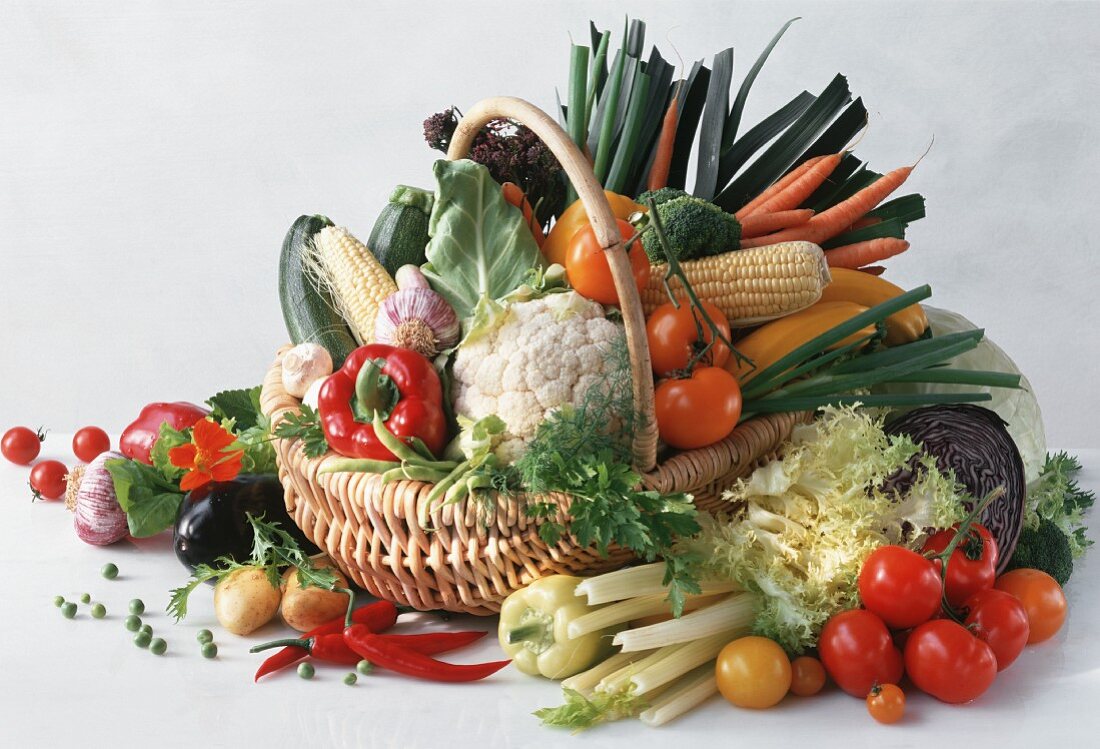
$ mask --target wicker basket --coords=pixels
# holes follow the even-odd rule
[[[433,485],[404,480],[383,485],[378,475],[362,473],[318,473],[330,455],[314,459],[305,457],[300,442],[278,439],[274,442],[288,511],[309,538],[325,551],[350,578],[373,595],[424,610],[438,609],[482,615],[495,614],[506,595],[540,577],[556,573],[573,574],[608,570],[631,560],[628,552],[614,548],[605,559],[567,537],[550,547],[538,535],[538,522],[525,516],[516,499],[499,498],[494,509],[468,500],[430,510],[431,532],[419,526],[418,509]],[[621,300],[626,338],[630,353],[634,400],[644,423],[633,439],[634,462],[648,486],[666,492],[689,491],[702,511],[715,511],[722,490],[778,447],[801,417],[793,414],[768,415],[745,421],[727,439],[704,448],[680,453],[658,465],[653,383],[642,308],[612,212],[586,159],[551,117],[524,100],[503,97],[484,100],[471,108],[456,128],[447,158],[454,160],[466,156],[476,133],[491,119],[509,118],[526,124],[553,150],[585,205],[593,228],[608,253],[612,275]],[[282,350],[264,380],[260,405],[274,425],[301,404],[281,386]],[[563,520],[569,504],[568,496],[555,496]]]

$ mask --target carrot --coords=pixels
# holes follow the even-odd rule
[[[665,114],[652,166],[648,178],[647,189],[651,191],[666,187],[668,179],[678,123],[677,98],[674,96]]]
[[[502,186],[502,195],[509,204],[521,209],[525,220],[535,239],[537,245],[541,248],[545,239],[542,228],[535,217],[532,207],[521,189],[515,184],[511,182],[505,182]]]
[[[862,218],[899,187],[911,173],[913,166],[908,166],[893,170],[847,199],[816,215],[803,225],[764,236],[743,241],[740,245],[742,249],[789,241],[809,241],[819,244],[845,231],[857,221]]]
[[[735,213],[735,217],[740,220],[754,212],[757,207],[777,194],[826,157],[820,156],[808,160],[797,167],[765,190]]]
[[[871,263],[880,261],[899,254],[908,249],[910,245],[908,241],[890,237],[868,240],[827,250],[825,254],[828,265],[832,267],[859,269]]]
[[[776,231],[801,225],[807,222],[815,213],[810,209],[798,209],[769,213],[763,213],[759,212],[747,217],[741,221],[741,234],[742,238],[758,237]]]
[[[788,211],[796,208],[808,199],[825,181],[841,162],[845,152],[825,156],[784,189],[760,205],[748,215],[755,215],[759,213]]]

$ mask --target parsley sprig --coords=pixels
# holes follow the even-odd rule
[[[248,513],[247,519],[254,532],[253,548],[249,559],[242,563],[225,556],[218,557],[213,565],[201,564],[197,566],[187,584],[172,590],[167,612],[177,621],[186,617],[188,597],[201,584],[211,580],[220,581],[235,571],[246,568],[262,568],[273,589],[281,585],[281,568],[295,566],[300,587],[316,587],[335,591],[339,581],[333,568],[316,566],[291,535],[276,522],[267,522]]]
[[[300,439],[303,443],[303,448],[306,456],[312,458],[320,457],[328,451],[329,447],[325,437],[318,413],[308,405],[302,404],[300,413],[288,412],[280,423],[276,427],[273,432],[276,437],[287,439]]]

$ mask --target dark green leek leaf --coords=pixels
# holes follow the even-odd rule
[[[823,205],[828,208],[830,198],[839,190],[841,185],[858,170],[863,166],[859,158],[850,153],[843,156],[839,164],[827,178],[820,187],[816,190],[801,204],[800,208],[812,208]]]
[[[719,183],[726,184],[736,174],[753,155],[768,142],[778,135],[799,118],[815,101],[816,97],[808,92],[804,91],[780,109],[773,113],[751,128],[736,142],[732,148],[721,157],[719,165]]]
[[[828,181],[833,183],[831,187],[821,199],[811,207],[819,213],[840,203],[871,184],[882,175],[869,169],[863,164],[842,182],[833,182],[832,178]]]
[[[668,186],[684,190],[688,164],[693,148],[700,118],[705,104],[710,75],[710,69],[703,65],[701,60],[694,64],[689,75],[684,81],[679,93],[680,107],[677,130],[669,173]]]
[[[614,158],[607,179],[604,183],[605,187],[613,192],[622,193],[627,189],[631,155],[635,152],[641,134],[651,82],[650,76],[639,68],[636,73],[632,88],[632,93],[623,127],[622,136],[616,145]]]
[[[775,35],[759,56],[744,78],[723,129],[723,140],[722,153],[728,151],[734,144],[746,101],[750,90],[759,72],[774,48],[788,28],[800,18],[796,17],[789,20]]]
[[[610,32],[604,32],[594,44],[595,52],[589,68],[589,78],[585,106],[585,122],[590,125],[593,118],[596,99],[606,80],[608,74],[606,61]]]
[[[650,58],[645,67],[645,72],[652,78],[642,128],[636,149],[631,155],[631,166],[627,180],[627,185],[632,188],[645,178],[654,153],[664,115],[672,95],[672,79],[674,72],[674,67],[663,59],[655,47],[653,49]]]
[[[867,218],[887,219],[896,218],[906,223],[910,223],[925,217],[925,200],[921,194],[908,194],[887,201],[867,214]]]
[[[598,98],[602,92],[608,76],[607,55],[607,43],[609,45],[610,31],[600,32],[594,23],[590,21],[590,42],[593,49],[597,50],[592,68],[594,75],[592,93]],[[602,44],[604,54],[601,60],[599,53]],[[604,42],[605,36],[608,41]]]
[[[719,162],[722,152],[722,132],[728,115],[729,99],[729,91],[733,73],[734,51],[732,47],[717,53],[714,57],[712,71],[708,86],[705,109],[703,113],[699,143],[696,180],[693,189],[693,194],[701,199],[710,200],[714,197],[718,187]]]
[[[813,144],[797,158],[792,166],[796,166],[809,159],[819,156],[835,154],[845,148],[866,125],[867,121],[867,111],[861,98],[857,98],[845,110]]]
[[[894,218],[845,232],[821,244],[824,249],[830,249],[869,240],[887,237],[904,239],[907,224],[899,219]]]
[[[826,128],[851,100],[851,96],[846,78],[839,73],[826,87],[804,114],[780,136],[775,141],[768,149],[717,195],[713,202],[728,211],[736,211],[778,179]]]

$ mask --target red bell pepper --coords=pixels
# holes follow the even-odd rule
[[[436,456],[444,449],[447,434],[446,421],[442,405],[442,388],[440,380],[431,362],[417,352],[382,344],[371,344],[352,351],[339,370],[325,380],[319,394],[318,409],[323,430],[329,447],[346,457],[388,461],[398,460],[379,440],[372,425],[375,415],[379,414],[390,432],[407,443],[413,436],[422,440]]]
[[[120,440],[120,450],[127,458],[147,464],[151,464],[151,450],[158,437],[161,424],[167,421],[175,430],[182,430],[192,427],[199,421],[207,417],[211,412],[203,407],[186,402],[159,402],[149,404],[142,409],[137,419],[123,430]]]

